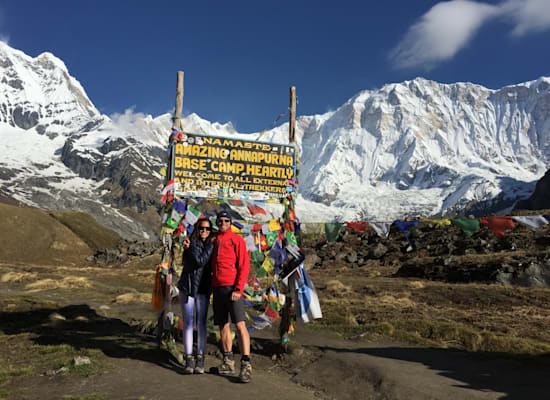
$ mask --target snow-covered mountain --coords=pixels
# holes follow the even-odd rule
[[[298,214],[304,221],[354,220],[391,220],[411,215],[451,215],[463,213],[486,213],[512,206],[516,199],[529,196],[537,180],[546,173],[550,152],[550,79],[546,78],[493,90],[469,83],[443,84],[418,78],[404,83],[389,84],[378,90],[360,92],[336,110],[324,114],[298,117],[296,135],[301,157]],[[48,52],[33,58],[0,42],[0,138],[5,145],[0,148],[0,195],[11,197],[23,203],[49,209],[77,209],[89,212],[99,220],[127,237],[140,237],[158,232],[158,194],[161,178],[158,172],[166,162],[166,146],[171,124],[170,115],[141,118],[123,125],[98,112],[77,80],[71,76],[63,62]],[[190,132],[255,139],[259,134],[238,134],[231,124],[212,123],[192,114],[183,119],[184,129]],[[288,123],[265,133],[261,140],[288,144]]]

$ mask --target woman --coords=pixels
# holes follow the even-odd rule
[[[213,248],[212,224],[208,219],[202,218],[197,221],[190,239],[184,239],[182,244],[184,249],[182,274],[178,284],[179,293],[184,325],[183,332],[183,338],[186,356],[185,374],[204,374],[204,359],[207,331],[207,315],[211,291],[211,271],[210,260]],[[197,356],[193,358],[193,326],[194,316],[196,317],[197,333]]]

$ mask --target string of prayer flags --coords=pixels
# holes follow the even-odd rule
[[[387,239],[389,237],[390,229],[392,222],[369,222],[369,224],[377,234],[379,237]]]
[[[346,226],[349,228],[354,230],[358,232],[364,233],[368,224],[367,222],[346,222]]]
[[[470,237],[471,236],[476,232],[480,230],[480,224],[478,220],[477,219],[461,218],[457,218],[455,219],[451,219],[451,224],[461,229],[466,235]]]
[[[260,248],[262,251],[267,250],[269,246],[268,245],[267,241],[266,236],[262,234],[259,234],[255,236],[256,242],[256,244],[260,246]]]
[[[514,221],[519,222],[529,227],[534,230],[539,228],[548,224],[548,220],[541,215],[536,215],[534,216],[513,216],[511,217]]]
[[[510,217],[485,217],[483,218],[479,218],[479,222],[488,227],[492,231],[499,236],[504,236],[504,232],[509,229],[516,227],[513,221]]]

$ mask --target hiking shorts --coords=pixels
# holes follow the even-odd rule
[[[231,295],[234,290],[232,286],[221,286],[219,287],[213,287],[213,301],[214,321],[214,325],[222,326],[229,322],[228,315],[231,315],[231,321],[235,323],[246,320],[245,313],[243,296],[242,295],[238,301],[231,301]]]

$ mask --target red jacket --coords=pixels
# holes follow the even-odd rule
[[[249,258],[245,242],[242,237],[230,231],[222,233],[218,233],[215,242],[212,257],[212,287],[223,286],[234,286],[235,291],[242,293],[249,274],[250,267]]]

